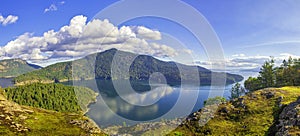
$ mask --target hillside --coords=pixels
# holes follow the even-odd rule
[[[104,135],[98,127],[89,119],[81,114],[69,113],[64,113],[47,110],[25,106],[22,106],[15,103],[6,99],[5,94],[4,96],[3,91],[0,87],[0,135],[26,135],[30,136],[43,135],[47,134],[48,135]]]
[[[191,83],[195,81],[195,79],[199,78],[196,73],[200,73],[200,84],[211,84],[211,75],[214,74],[217,78],[226,77],[226,83],[232,83],[240,81],[244,78],[239,75],[224,73],[216,73],[202,67],[198,66],[189,66],[173,62],[168,62],[162,61],[150,56],[144,55],[138,55],[131,53],[122,51],[118,51],[119,56],[117,61],[121,63],[120,65],[117,65],[116,71],[117,79],[124,79],[129,78],[133,80],[148,80],[151,74],[155,72],[159,72],[163,74],[169,84],[177,84],[184,80]],[[22,84],[34,82],[43,82],[47,83],[56,82],[61,82],[71,80],[76,80],[95,79],[93,78],[102,79],[112,79],[111,72],[111,65],[113,61],[115,55],[117,51],[116,49],[111,49],[100,53],[89,55],[84,58],[70,62],[66,62],[55,64],[39,70],[31,72],[18,76],[15,80],[16,84]],[[121,72],[119,66],[125,67],[129,67],[129,77],[126,77],[124,73]],[[131,64],[129,60],[136,56],[137,56]],[[180,69],[179,71],[178,66]]]
[[[0,78],[11,77],[15,77],[34,70],[42,68],[36,65],[30,64],[23,60],[19,59],[10,59],[8,60],[0,60]]]
[[[90,89],[85,87],[69,86],[64,85],[60,84],[53,84],[55,83],[49,84],[36,83],[32,84],[21,86],[5,88],[4,90],[8,100],[11,100],[19,104],[24,105],[40,108],[62,112],[75,112],[77,113],[82,112],[86,112],[88,108],[88,105],[96,100],[97,93]]]
[[[272,88],[256,91],[229,102],[219,104],[217,107],[216,113],[210,113],[211,109],[216,107],[216,105],[207,106],[201,110],[197,112],[190,115],[188,119],[169,135],[240,135],[300,135],[300,96],[300,87],[283,87],[281,88]]]

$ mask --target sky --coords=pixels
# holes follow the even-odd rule
[[[115,48],[136,53],[151,55],[161,59],[170,60],[177,60],[183,63],[200,65],[209,68],[213,65],[218,66],[221,62],[210,61],[209,55],[213,52],[207,52],[207,47],[212,45],[203,45],[202,41],[196,38],[192,31],[196,31],[209,34],[208,29],[202,28],[201,23],[193,17],[192,12],[182,11],[181,6],[175,7],[179,10],[170,14],[179,16],[185,13],[186,17],[184,21],[193,22],[192,25],[199,29],[190,30],[179,21],[173,20],[166,18],[154,16],[146,16],[134,18],[118,24],[115,23],[115,18],[121,18],[132,12],[141,13],[143,8],[139,9],[140,2],[146,1],[134,0],[117,1],[111,0],[89,0],[91,1],[67,0],[39,1],[33,0],[2,0],[0,4],[0,59],[20,58],[44,66],[57,62],[82,57],[91,53],[99,52],[111,48]],[[299,57],[300,43],[300,1],[296,0],[274,0],[270,1],[250,0],[246,0],[242,1],[238,0],[222,1],[216,0],[183,0],[182,2],[188,5],[191,9],[196,11],[205,18],[216,35],[221,45],[227,68],[234,69],[248,69],[258,67],[272,55],[279,62],[290,57]],[[158,4],[153,2],[148,1],[151,12],[171,12],[171,8],[175,2],[171,3],[166,3],[171,0],[167,0]],[[128,1],[132,2],[136,5],[129,6],[112,13],[105,16],[101,16],[101,12],[111,7],[118,7],[111,4],[124,3]]]

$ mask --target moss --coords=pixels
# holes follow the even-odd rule
[[[173,134],[176,136],[183,136],[183,133],[179,132],[174,132]]]
[[[278,89],[278,93],[280,93],[280,95],[284,97],[283,102],[282,100],[282,104],[285,104],[286,105],[292,102],[297,100],[298,96],[300,96],[300,87],[296,87],[291,86],[287,87],[283,87]]]
[[[27,126],[31,126],[31,131],[28,133],[34,135],[42,133],[49,134],[57,135],[62,134],[66,135],[79,134],[84,134],[84,131],[81,129],[73,125],[73,126],[67,121],[70,121],[72,119],[81,118],[77,115],[75,116],[71,116],[67,114],[65,114],[54,112],[39,112],[30,116],[30,117],[25,123],[29,125]]]

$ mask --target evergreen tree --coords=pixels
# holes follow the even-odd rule
[[[231,95],[230,99],[234,99],[239,97],[243,95],[245,93],[245,89],[242,87],[240,83],[236,83],[232,88],[231,91]]]
[[[245,89],[246,89],[251,92],[252,91],[253,91],[263,88],[261,82],[258,78],[254,77],[249,77],[244,83]]]
[[[261,69],[259,73],[260,74],[258,78],[259,79],[260,79],[262,83],[262,87],[264,88],[269,87],[273,87],[275,83],[274,68],[274,60],[273,58],[269,61],[267,61],[263,64]]]

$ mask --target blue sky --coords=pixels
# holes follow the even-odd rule
[[[292,56],[296,57],[300,56],[299,50],[300,48],[300,21],[299,17],[300,9],[300,1],[294,0],[283,1],[279,0],[268,1],[250,0],[239,1],[239,0],[222,1],[216,0],[185,0],[184,2],[190,5],[203,15],[211,25],[214,30],[220,39],[228,67],[235,68],[250,68],[258,66],[270,56],[274,56],[279,60]],[[87,23],[92,20],[98,12],[117,1],[107,0],[73,1],[69,0],[50,1],[22,0],[2,0],[0,6],[0,46],[2,46],[2,55],[0,47],[0,54],[2,58],[20,57],[34,62],[43,63],[42,60],[48,62],[50,59],[54,61],[68,56],[63,55],[67,50],[69,54],[84,55],[66,48],[57,48],[52,47],[36,46],[42,49],[33,49],[26,42],[34,40],[43,37],[44,33],[52,30],[61,36],[64,32],[59,32],[63,26],[68,26],[75,16],[84,15],[76,19],[84,22],[86,18]],[[159,44],[159,49],[167,49],[162,51],[154,50],[147,50],[150,55],[161,57],[164,51],[169,53],[174,50],[164,48],[163,45],[171,46],[177,50],[175,41],[169,40],[165,36],[170,35],[183,44],[194,53],[194,59],[199,64],[207,67],[212,64],[218,65],[213,62],[208,62],[204,49],[190,32],[178,24],[168,20],[154,17],[144,17],[127,21],[116,27],[120,28],[123,26],[131,26],[130,31],[137,37],[135,41],[143,42],[145,40],[147,45],[156,43]],[[22,42],[25,42],[24,49],[33,50],[31,51],[26,51],[19,49],[19,55],[9,55],[9,50],[3,48],[6,46],[11,48],[20,47]],[[138,47],[131,48],[129,43],[126,43],[126,49],[131,49],[135,52],[139,52]],[[159,32],[159,38],[155,37],[156,32]],[[10,41],[15,41],[9,46],[7,46]],[[148,32],[150,33],[139,33],[139,31]],[[51,50],[58,50],[51,54]],[[61,43],[54,46],[64,45]],[[128,10],[135,11],[135,9],[129,9]],[[144,30],[146,28],[153,31]],[[119,47],[123,45],[113,45]],[[105,46],[103,49],[109,48]],[[9,14],[12,17],[8,18]],[[50,57],[52,55],[57,57]],[[47,57],[42,57],[48,55]]]

